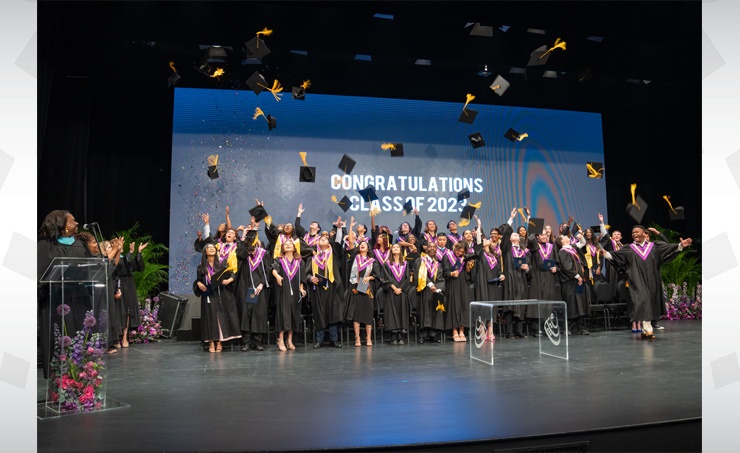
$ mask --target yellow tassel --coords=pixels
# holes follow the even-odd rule
[[[598,179],[602,178],[604,169],[603,166],[601,169],[597,170],[590,164],[592,163],[587,163],[588,177],[594,179]]]
[[[677,213],[673,207],[670,201],[670,196],[668,195],[664,195],[663,198],[665,199],[669,206],[671,210],[674,214],[678,214]]]
[[[497,85],[490,87],[490,88],[495,91],[496,90],[501,88],[501,85]]]
[[[218,161],[218,155],[212,155],[208,157],[208,160],[209,166],[217,165]]]
[[[518,136],[515,138],[519,141],[521,141],[525,138],[528,137],[528,133],[523,133]]]
[[[299,154],[302,160],[303,164],[303,166],[308,166],[306,159],[307,153],[307,152],[299,152]]]
[[[382,149],[387,151],[388,150],[395,151],[395,144],[391,143],[384,143],[380,145]]]
[[[470,219],[466,218],[461,218],[459,222],[458,221],[458,226],[464,227],[470,224]]]
[[[331,198],[333,202],[338,204],[338,200],[336,196],[334,195],[332,195]]]
[[[475,99],[475,96],[469,93],[467,94],[466,95],[466,100],[463,110],[465,110],[467,106],[471,101]]]
[[[474,207],[474,208],[479,209],[481,208],[482,202],[477,202],[479,203],[468,203],[468,205]]]
[[[253,116],[253,120],[255,120],[260,116],[265,116],[263,111],[258,107],[256,107],[255,112]]]
[[[371,217],[376,215],[382,212],[380,208],[376,205],[377,206],[373,206],[370,210],[370,215]]]
[[[276,79],[275,79],[271,88],[261,84],[257,84],[260,86],[271,92],[275,99],[279,102],[282,95],[283,94],[279,94],[283,89],[283,88],[280,84],[280,82]]]
[[[518,212],[521,216],[526,223],[527,221],[527,219],[524,213],[522,208],[518,208],[517,210]]]
[[[630,187],[632,198],[632,204],[633,206],[637,206],[639,208],[636,203],[635,197],[635,193],[637,185],[638,184],[634,183],[630,185]]]
[[[305,90],[309,88],[311,84],[310,80],[305,80],[301,85],[301,87]]]
[[[544,57],[544,56],[553,51],[556,49],[566,50],[566,42],[561,40],[560,38],[557,38],[553,47],[550,48],[538,58],[540,59]]]
[[[440,301],[438,301],[438,304],[436,308],[436,311],[439,311],[446,312],[444,304]]]
[[[257,32],[256,35],[258,36],[262,35],[263,36],[269,36],[274,32],[266,27],[262,30]]]
[[[210,77],[213,78],[217,78],[220,76],[224,75],[224,69],[218,67]]]
[[[173,61],[170,61],[169,63],[169,67],[174,71],[172,72],[177,72]]]

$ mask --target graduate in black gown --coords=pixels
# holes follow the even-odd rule
[[[446,305],[445,316],[445,330],[451,329],[454,342],[466,342],[465,328],[470,327],[469,314],[469,305],[473,298],[473,291],[470,287],[473,281],[472,270],[475,264],[474,259],[466,259],[467,246],[463,241],[459,241],[454,246],[448,258],[443,264],[446,277],[445,284],[446,289],[445,294]]]
[[[441,343],[440,334],[444,327],[444,296],[445,280],[444,267],[436,260],[437,250],[437,243],[433,241],[426,244],[426,251],[415,261],[412,277],[412,284],[415,289],[418,308],[419,324],[421,328],[421,333],[418,339],[419,345],[427,341],[437,343]]]
[[[264,352],[263,338],[268,332],[268,304],[271,285],[272,258],[270,254],[261,246],[257,237],[258,226],[253,223],[246,232],[244,240],[237,243],[236,251],[238,262],[237,284],[235,294],[240,316],[240,329],[242,333],[242,351],[255,350]]]
[[[570,236],[561,234],[556,237],[556,245],[559,249],[558,254],[558,266],[562,300],[566,302],[568,318],[568,332],[579,335],[588,335],[589,333],[585,327],[585,318],[589,313],[585,292],[585,268],[583,264],[581,256],[578,252],[571,244],[571,240]]]
[[[343,256],[341,230],[338,230],[339,234],[331,241],[328,233],[320,235],[317,244],[317,250],[307,264],[307,281],[308,295],[312,311],[315,328],[315,336],[314,349],[321,348],[327,329],[329,333],[330,346],[338,348],[342,347],[338,334],[338,327],[343,318],[345,310],[344,295],[344,286],[339,264]]]
[[[478,253],[479,260],[473,268],[474,292],[474,300],[484,302],[499,301],[503,299],[503,293],[501,285],[505,280],[505,275],[502,268],[500,253],[494,252],[491,240],[483,237],[481,250]],[[493,331],[493,324],[495,320],[489,318],[486,322],[487,333],[486,340],[491,341],[495,339],[495,335]],[[495,317],[498,312],[498,306],[493,306],[492,311]]]
[[[197,237],[194,243],[194,250],[199,253],[201,253],[205,244],[209,243],[216,244],[223,242],[226,231],[232,227],[230,216],[230,210],[227,205],[225,208],[226,223],[220,223],[215,232],[210,232],[210,216],[206,213],[201,216],[204,222],[204,227],[203,231],[197,231]]]
[[[408,222],[402,222],[398,230],[397,236],[395,242],[400,244],[402,247],[402,253],[407,251],[408,247],[411,245],[409,241],[409,235],[413,235],[417,240],[421,233],[421,227],[422,223],[420,218],[418,214],[418,210],[416,207],[413,212],[415,217],[414,227],[412,228]]]
[[[201,297],[202,339],[209,344],[209,352],[221,352],[224,342],[241,337],[238,313],[236,305],[235,288],[234,282],[238,268],[238,259],[236,253],[236,232],[230,228],[225,235],[225,242],[221,243],[219,248],[209,242],[204,246],[202,260],[197,272],[197,278],[193,285],[194,294]]]
[[[292,339],[294,332],[302,332],[303,328],[301,317],[300,301],[307,296],[305,281],[306,277],[305,264],[295,249],[293,240],[286,240],[281,243],[280,254],[271,267],[275,283],[273,290],[276,294],[275,298],[276,302],[275,329],[278,333],[277,346],[280,351],[293,350],[295,349]],[[285,339],[285,332],[287,332],[287,339]]]
[[[70,314],[64,316],[64,324],[68,335],[73,337],[78,330],[82,330],[85,313],[92,308],[92,301],[85,287],[81,285],[66,288],[64,294],[64,300],[61,299],[61,288],[54,284],[55,290],[59,289],[59,293],[50,294],[50,284],[38,282],[37,287],[37,304],[41,334],[42,364],[45,378],[49,377],[49,364],[53,348],[54,339],[51,334],[51,329],[54,324],[62,326],[61,304],[67,305]],[[74,236],[78,231],[78,223],[70,212],[63,210],[56,210],[49,213],[45,218],[38,233],[37,252],[37,279],[40,280],[50,265],[53,259],[58,257],[79,258],[93,257],[83,241],[75,240]],[[52,299],[56,305],[49,307]]]
[[[349,261],[347,265],[349,269],[347,308],[345,319],[352,322],[355,336],[355,346],[361,346],[360,326],[364,324],[366,332],[366,346],[372,346],[372,332],[375,307],[374,298],[382,279],[382,269],[371,255],[367,238],[359,239],[359,244],[355,246],[354,239],[351,235],[349,245]]]
[[[501,250],[506,278],[505,283],[505,300],[525,300],[528,296],[528,278],[529,267],[528,249],[521,247],[519,234],[512,232],[508,234],[503,232]],[[509,305],[504,307],[504,315],[506,326],[506,338],[527,338],[524,329],[524,324],[526,313],[526,305]],[[522,265],[517,265],[517,261],[522,261]]]
[[[447,228],[450,233],[446,235],[447,237],[447,246],[451,251],[455,244],[463,240],[463,236],[458,233],[458,226],[456,220],[450,220],[447,224]]]
[[[558,256],[554,244],[548,242],[548,233],[544,230],[534,235],[534,240],[528,241],[528,246],[531,264],[530,275],[531,277],[529,291],[529,298],[533,299],[557,301],[561,300],[557,263]],[[538,304],[527,305],[527,310],[526,314],[530,325],[530,331],[535,337],[539,337],[539,325]]]
[[[391,345],[403,345],[404,341],[401,334],[409,329],[410,312],[411,308],[408,296],[411,287],[410,276],[413,264],[405,260],[402,254],[402,246],[398,242],[391,247],[391,256],[388,262],[383,266],[384,274],[383,283],[387,297],[384,311],[385,319],[385,329],[391,332]]]
[[[122,348],[129,348],[128,335],[129,330],[134,331],[141,324],[140,313],[140,307],[135,280],[133,273],[144,271],[145,264],[141,253],[149,243],[139,244],[138,251],[135,243],[131,242],[129,249],[129,253],[121,256],[118,264],[117,273],[120,283],[120,287],[122,295],[121,317],[122,333]]]
[[[692,238],[685,239],[681,238],[679,243],[671,244],[660,240],[652,242],[648,241],[648,231],[643,225],[635,225],[632,230],[633,243],[616,251],[610,252],[603,252],[606,258],[613,261],[618,265],[624,267],[629,279],[629,291],[634,307],[636,319],[642,321],[642,338],[655,339],[651,320],[658,319],[663,303],[660,268],[663,263],[668,262],[675,258],[681,250],[691,245]]]

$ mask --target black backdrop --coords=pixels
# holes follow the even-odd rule
[[[208,31],[223,40],[225,30],[261,28],[265,25],[245,25],[245,15],[222,16],[209,28],[201,16],[189,16],[185,24],[180,8],[192,8],[201,2],[122,2],[38,2],[38,224],[52,209],[69,209],[81,223],[98,221],[107,237],[138,222],[142,233],[151,233],[156,242],[169,243],[169,199],[173,89],[167,87],[168,61],[176,53],[161,40],[176,32],[178,41],[209,42]],[[622,22],[604,30],[601,36],[638,29],[644,23],[673,25],[682,40],[656,47],[659,59],[635,51],[626,56],[618,54],[602,70],[605,75],[584,83],[530,77],[515,82],[527,89],[511,90],[502,98],[491,101],[509,105],[602,112],[609,219],[613,226],[627,231],[634,222],[624,213],[630,198],[629,183],[638,182],[638,193],[651,205],[644,222],[654,221],[690,237],[701,237],[701,50],[700,2],[684,2],[672,9],[667,6],[637,12],[642,2],[620,4],[633,14],[623,13],[625,21],[634,16],[635,24]],[[455,101],[482,78],[462,74],[454,66],[394,68],[394,77],[387,76],[390,63],[364,66],[359,70],[354,62],[328,58],[319,64],[305,63],[300,70],[325,83],[312,87],[317,93]],[[663,68],[669,58],[679,74],[674,78],[633,84],[606,72],[609,67],[625,69],[625,65]],[[553,26],[571,13],[562,8],[528,16],[531,21]],[[670,193],[673,204],[685,206],[687,220],[671,222],[662,195]],[[183,86],[214,85],[213,79],[183,81]],[[222,88],[244,88],[234,82],[220,81]],[[265,2],[277,8],[288,8],[285,2]],[[224,2],[226,9],[246,2]],[[335,7],[331,3],[317,5],[315,9]],[[194,60],[179,63],[180,67],[197,64]],[[159,22],[148,16],[163,14]],[[472,2],[476,9],[484,2]]]

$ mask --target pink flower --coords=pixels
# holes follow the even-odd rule
[[[57,314],[61,316],[65,316],[69,314],[71,310],[69,305],[65,304],[61,304],[61,305],[57,307]]]
[[[87,348],[87,353],[89,354],[93,354],[94,352],[94,348],[90,347]]]

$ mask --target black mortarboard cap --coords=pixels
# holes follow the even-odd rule
[[[468,220],[468,222],[471,221],[476,210],[476,207],[471,205],[466,205],[463,209],[460,215],[460,218]],[[467,222],[465,225],[461,225],[463,226],[467,225]]]
[[[530,54],[530,58],[526,66],[536,66],[541,65],[545,65],[550,56],[552,52],[548,52],[548,48],[547,45],[542,45],[536,49]]]
[[[648,207],[648,206],[644,199],[638,194],[635,199],[636,206],[629,202],[626,209],[627,214],[639,224],[642,220]]]
[[[356,162],[356,161],[349,156],[345,154],[344,154],[338,166],[338,168],[347,174],[351,174],[352,171],[355,166]]]
[[[246,233],[244,241],[247,245],[247,246],[251,246],[254,244],[256,237],[257,239],[258,231],[256,230],[248,230]]]
[[[511,84],[505,79],[502,76],[498,75],[494,80],[492,84],[489,86],[497,95],[502,96],[507,91]]]
[[[315,183],[315,171],[316,167],[310,166],[301,166],[299,173],[299,182],[306,182]]]
[[[358,191],[359,193],[362,197],[365,202],[370,202],[374,200],[378,200],[379,199],[375,191],[375,190],[374,186],[370,185],[369,184],[366,188]]]
[[[470,142],[473,148],[478,148],[486,145],[484,141],[483,138],[479,132],[478,132],[468,136]]]
[[[513,142],[518,141],[521,134],[510,127],[509,129],[504,135],[504,137]]]
[[[465,199],[470,198],[471,195],[469,190],[467,189],[462,189],[457,195],[457,201],[459,202]]]
[[[292,87],[292,96],[294,99],[301,100],[305,100],[305,89],[302,87]]]
[[[216,179],[219,178],[218,170],[216,165],[212,165],[208,167],[207,175],[212,179]]]
[[[545,221],[543,218],[530,217],[527,228],[527,235],[533,234],[537,235],[541,234],[544,229]]]
[[[600,225],[593,225],[589,227],[594,235],[596,236],[600,235],[600,230],[601,232]]]
[[[352,203],[349,197],[345,195],[342,199],[338,202],[337,203],[343,211],[343,212],[347,212],[352,206]]]
[[[248,57],[255,57],[261,59],[272,52],[270,50],[263,39],[258,36],[256,36],[244,44],[247,50]]]
[[[265,90],[264,86],[268,86],[266,79],[256,70],[246,81],[247,86],[257,95],[258,95]]]
[[[463,122],[468,124],[472,124],[474,121],[478,113],[478,111],[469,109],[463,109],[458,120],[459,122]]]
[[[271,116],[269,113],[265,118],[266,118],[268,125],[268,130],[271,130],[276,127],[276,118]]]
[[[257,222],[261,221],[262,220],[268,216],[268,215],[266,211],[262,205],[256,205],[256,206],[250,209],[249,210],[250,215],[254,217]]]
[[[401,143],[394,143],[394,149],[391,149],[390,152],[391,157],[403,157],[404,155],[404,151],[403,144]]]
[[[587,177],[594,179],[601,179],[603,176],[603,163],[599,162],[587,162],[586,166],[587,168]]]
[[[410,199],[406,201],[403,206],[403,210],[404,214],[408,214],[412,212],[413,210],[413,205],[411,200]]]
[[[168,79],[168,87],[175,87],[181,78],[181,77],[177,72],[173,72]]]
[[[676,212],[674,214],[673,210],[668,209],[670,210],[669,211],[670,220],[684,220],[685,216],[684,207],[680,206],[678,206],[674,208]]]
[[[209,77],[211,76],[212,68],[206,63],[205,63],[200,66],[195,68],[197,72],[198,72]]]

